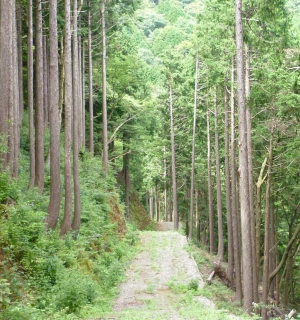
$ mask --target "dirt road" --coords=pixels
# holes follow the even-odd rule
[[[138,320],[156,319],[167,320],[194,319],[217,319],[224,320],[233,318],[229,315],[219,314],[215,309],[213,302],[202,296],[197,296],[192,289],[199,289],[203,287],[203,281],[198,269],[194,260],[186,250],[187,244],[186,237],[174,231],[163,231],[161,232],[142,232],[140,236],[141,240],[139,252],[126,272],[126,281],[121,284],[119,294],[114,304],[112,313],[94,320],[107,319]]]

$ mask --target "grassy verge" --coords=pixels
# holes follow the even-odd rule
[[[57,230],[53,231],[46,230],[44,223],[49,201],[49,168],[46,167],[45,190],[43,194],[34,189],[28,190],[28,157],[24,154],[20,161],[20,178],[16,181],[11,181],[5,172],[0,173],[0,255],[0,319],[5,320],[50,320],[58,320],[83,319],[96,312],[109,310],[117,289],[118,285],[123,278],[124,272],[136,249],[135,245],[138,238],[138,232],[133,228],[125,223],[122,206],[119,201],[114,178],[105,179],[100,169],[101,165],[100,159],[93,158],[86,156],[82,159],[80,172],[81,192],[81,228],[79,233],[71,233],[63,238],[59,236],[59,227],[63,213],[63,200],[61,204],[61,214]]]

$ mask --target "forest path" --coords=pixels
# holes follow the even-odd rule
[[[107,319],[139,320],[156,319],[168,320],[191,319],[233,319],[229,316],[224,316],[213,311],[214,305],[211,301],[202,296],[195,296],[190,289],[192,287],[202,288],[204,284],[196,263],[189,253],[186,251],[187,241],[185,236],[173,231],[164,231],[160,232],[140,232],[140,240],[139,251],[135,258],[130,265],[126,272],[126,281],[120,285],[119,294],[114,304],[112,313],[94,320]]]

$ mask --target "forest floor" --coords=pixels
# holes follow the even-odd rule
[[[162,232],[141,232],[139,252],[126,271],[126,280],[120,286],[119,293],[113,305],[113,312],[93,320],[108,319],[122,319],[135,320],[160,319],[164,320],[195,319],[239,319],[225,311],[216,310],[214,303],[207,298],[201,295],[200,291],[204,285],[203,280],[195,261],[191,255],[186,250],[188,244],[185,236],[173,231],[163,231],[172,229],[171,223],[160,225],[158,229]]]

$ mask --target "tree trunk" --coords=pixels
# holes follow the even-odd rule
[[[218,251],[217,255],[220,262],[224,261],[224,248],[223,229],[222,208],[221,186],[221,177],[220,160],[219,141],[218,120],[217,94],[217,88],[215,88],[214,106],[215,116],[215,145],[216,167],[216,172],[217,194],[217,203],[218,225]]]
[[[228,262],[227,275],[228,279],[232,282],[233,278],[234,263],[233,250],[233,237],[232,222],[231,199],[231,184],[230,163],[229,159],[230,149],[229,147],[230,143],[230,123],[229,118],[230,120],[229,113],[230,113],[228,99],[227,78],[225,81],[224,95],[225,107],[225,167],[226,189],[226,199],[227,221],[228,245]]]
[[[156,198],[155,196],[156,202],[156,221],[159,222],[160,220],[160,206],[159,191],[158,184],[156,184]]]
[[[74,14],[73,19],[73,79],[73,168],[74,190],[74,215],[72,223],[72,229],[78,231],[80,227],[80,218],[81,214],[80,201],[80,192],[79,169],[79,152],[80,148],[79,125],[79,121],[80,95],[81,95],[79,82],[78,69],[78,46],[77,23],[78,14],[77,5],[77,0],[73,0],[73,10]]]
[[[93,121],[93,77],[92,70],[93,72],[92,55],[92,45],[91,24],[91,7],[90,0],[86,0],[88,1],[87,6],[88,4],[88,76],[89,98],[89,149],[92,155],[94,155],[94,150]]]
[[[92,155],[94,155],[94,135],[93,130],[94,132],[93,123],[93,76],[92,71],[93,73],[92,52],[92,46],[91,25],[91,7],[90,0],[88,0],[88,8],[89,6],[88,13],[88,65],[89,75],[88,73],[89,81],[89,148]]]
[[[267,307],[265,307],[268,303],[269,281],[268,283],[269,269],[269,257],[270,253],[269,252],[270,246],[269,248],[270,240],[269,241],[270,233],[270,222],[271,190],[272,172],[273,154],[273,142],[274,130],[272,127],[271,138],[270,136],[269,155],[268,174],[267,178],[266,195],[265,219],[265,224],[264,247],[264,263],[263,267],[262,290],[262,301],[263,305],[262,312],[262,316],[263,320],[268,320],[267,311]]]
[[[242,277],[241,275],[240,242],[240,231],[238,213],[238,208],[237,181],[236,154],[236,145],[235,120],[235,116],[234,93],[234,79],[235,81],[234,72],[234,57],[232,57],[231,87],[231,174],[232,172],[231,181],[231,202],[232,218],[233,240],[234,257],[235,275],[236,289],[236,293],[235,300],[242,302],[242,285],[241,281]]]
[[[103,122],[102,124],[103,128],[102,132],[103,152],[103,168],[106,175],[107,177],[108,171],[108,144],[107,121],[107,105],[106,82],[106,41],[105,10],[105,6],[106,0],[102,0],[101,16],[102,28],[102,110]]]
[[[9,90],[9,86],[10,78],[9,80],[10,61],[11,55],[9,54],[10,46],[10,40],[12,36],[10,28],[10,16],[9,12],[10,6],[10,0],[1,0],[0,3],[0,58],[0,84],[1,82],[0,91],[0,97],[1,95],[0,104],[0,125],[1,143],[3,143],[3,148],[8,149],[8,136],[7,138],[8,130],[8,112],[10,97]],[[4,169],[6,169],[8,165],[8,152],[2,152],[1,155],[2,164]]]
[[[244,286],[244,308],[248,313],[252,313],[253,291],[253,267],[252,246],[251,223],[251,215],[248,196],[249,196],[249,187],[248,156],[246,131],[247,131],[245,100],[244,73],[244,61],[243,38],[242,13],[242,0],[236,0],[236,28],[237,74],[237,87],[238,107],[239,129],[239,162],[240,184],[241,223],[242,245],[243,282]]]
[[[49,228],[54,229],[57,224],[59,216],[61,196],[60,173],[60,133],[59,108],[58,104],[59,100],[59,81],[58,58],[58,46],[57,23],[57,0],[49,0],[50,11],[49,22],[50,44],[50,52],[49,95],[50,121],[50,170],[51,184],[50,201],[48,211],[47,223]]]
[[[251,68],[250,61],[250,48],[248,43],[246,43],[246,56],[245,54],[246,59],[245,76],[245,95],[247,100],[246,105],[247,105],[246,112],[246,120],[247,126],[246,135],[247,143],[248,165],[248,172],[249,194],[249,201],[250,219],[251,227],[252,249],[252,262],[253,266],[257,265],[256,257],[255,230],[256,230],[255,225],[254,202],[253,195],[254,190],[253,185],[253,169],[252,156],[251,125],[251,117],[250,110],[248,106],[248,101],[250,94],[250,66]],[[252,268],[253,274],[253,299],[256,304],[259,300],[258,295],[258,286],[257,271],[256,266]]]
[[[153,198],[153,190],[154,189],[150,188],[149,204],[149,206],[150,216],[153,221],[154,217],[154,210],[153,201],[154,203]]]
[[[30,154],[30,182],[28,186],[33,187],[35,183],[35,137],[34,118],[33,95],[33,7],[32,0],[28,0],[27,11],[28,37],[27,35],[27,92],[28,96],[27,98],[28,102],[29,120],[29,132]]]
[[[82,90],[83,90],[82,85],[82,59],[81,40],[81,36],[78,36],[77,43],[78,41],[78,82],[79,88],[78,99],[79,103],[78,108],[78,125],[79,145],[79,151],[82,147],[83,139],[83,134],[82,130],[83,126],[83,112],[82,114],[83,109]],[[79,21],[79,29],[81,28],[81,24]]]
[[[82,44],[82,77],[81,75],[82,83],[82,110],[81,114],[82,118],[82,126],[81,130],[82,134],[82,143],[81,145],[84,150],[85,148],[86,143],[85,126],[85,95],[86,97],[85,88],[85,83],[86,65],[85,60],[86,52],[85,54],[86,50],[85,42],[83,39]]]
[[[44,35],[43,36],[43,78],[44,84],[43,89],[44,109],[44,123],[45,127],[47,127],[49,122],[49,101],[48,103],[49,95],[49,59],[48,54],[49,56],[48,45],[49,45],[48,40],[48,36]]]
[[[22,38],[22,17],[23,19],[22,10],[22,2],[21,0],[17,0],[16,5],[16,17],[17,27],[18,57],[18,73],[19,79],[18,77],[19,91],[19,121],[19,126],[21,126],[21,122],[23,114],[24,104],[23,80],[23,52],[22,47],[23,49]]]
[[[169,94],[170,110],[170,122],[171,140],[172,160],[172,178],[173,198],[173,211],[174,229],[178,231],[179,223],[178,211],[177,198],[177,188],[176,173],[176,169],[175,148],[175,143],[174,122],[173,101],[172,78],[171,80],[170,78],[170,90]]]
[[[208,109],[207,114],[207,146],[208,154],[207,152],[208,173],[208,195],[209,217],[209,237],[210,241],[209,242],[210,254],[214,254],[215,252],[215,246],[214,225],[214,221],[213,200],[213,192],[212,177],[212,173],[211,152],[210,131],[210,112]]]
[[[168,212],[168,208],[167,201],[168,203],[167,194],[167,181],[166,183],[167,175],[167,171],[166,154],[166,146],[164,146],[164,205],[165,217],[165,221],[167,222],[169,221]]]
[[[129,152],[127,144],[128,144],[128,139],[126,134],[124,134],[123,137],[123,154],[124,152],[123,161],[123,169],[125,184],[125,215],[127,219],[130,219],[130,186],[129,167]]]
[[[193,223],[194,195],[194,191],[195,177],[194,179],[195,173],[195,158],[196,132],[196,128],[197,108],[197,101],[198,81],[198,63],[199,65],[198,53],[196,57],[195,75],[195,79],[194,100],[194,105],[193,126],[192,147],[192,158],[191,175],[191,179],[190,210],[190,220],[189,233],[188,237],[191,241],[193,237]]]
[[[266,174],[264,178],[263,176],[264,172],[267,161],[267,157],[266,156],[262,165],[258,179],[256,183],[256,196],[255,209],[256,229],[256,267],[257,271],[258,279],[260,278],[260,252],[261,240],[260,242],[261,234],[261,186],[264,182],[267,176]]]
[[[58,105],[59,109],[59,128],[61,128],[62,116],[63,107],[64,101],[64,96],[65,88],[64,90],[65,80],[65,74],[64,55],[64,39],[62,35],[61,37],[60,46],[61,46],[60,50],[59,65],[59,70],[60,74],[59,79],[59,101]]]
[[[71,20],[70,15],[71,9],[70,0],[65,0],[65,33],[64,58],[65,80],[64,92],[65,100],[65,133],[64,148],[65,152],[64,159],[64,167],[65,189],[65,196],[64,215],[62,223],[60,229],[60,234],[64,235],[68,233],[71,227],[72,215],[72,170],[71,159],[72,125],[72,74],[71,47]]]
[[[197,242],[200,242],[201,239],[200,234],[200,229],[201,229],[199,213],[198,202],[199,191],[200,190],[196,189],[195,198],[195,207],[196,223],[196,236]]]
[[[36,166],[35,177],[35,184],[39,189],[42,192],[44,188],[44,109],[43,102],[44,104],[43,93],[44,86],[43,77],[43,54],[42,17],[42,0],[36,0],[36,42],[35,46],[36,50],[36,89],[35,100],[36,104],[35,113],[36,121],[35,119],[36,133],[35,138],[36,150],[35,154],[36,158],[35,162]]]

